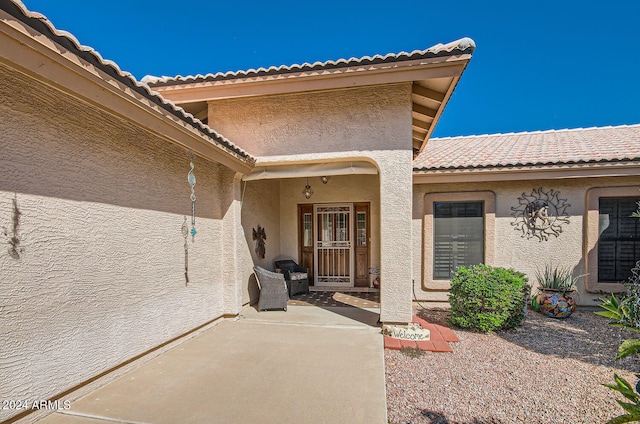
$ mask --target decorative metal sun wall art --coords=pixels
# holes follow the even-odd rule
[[[264,259],[266,251],[265,241],[267,237],[266,234],[265,229],[258,224],[257,230],[253,228],[253,239],[256,243],[255,251],[259,258]]]
[[[560,193],[552,189],[546,191],[541,188],[532,190],[531,194],[522,193],[522,196],[518,198],[519,205],[516,207],[511,207],[512,215],[516,220],[510,224],[522,233],[521,237],[529,239],[536,237],[540,241],[547,241],[551,235],[557,237],[563,232],[562,226],[569,223],[569,215],[566,210],[572,205],[567,203],[567,199],[559,198]]]

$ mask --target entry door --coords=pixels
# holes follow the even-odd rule
[[[316,238],[314,245],[314,272],[316,286],[335,286],[352,287],[354,280],[354,260],[352,234],[353,204],[348,204],[314,205],[314,231]]]

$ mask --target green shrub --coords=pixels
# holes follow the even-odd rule
[[[484,265],[476,265],[468,267],[460,267],[452,274],[449,301],[451,308],[451,316],[450,321],[452,325],[477,331],[486,332],[502,329],[514,328],[523,322],[525,315],[524,311],[530,291],[530,287],[527,283],[528,279],[525,274],[511,269],[497,268]]]

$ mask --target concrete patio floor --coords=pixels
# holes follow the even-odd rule
[[[387,423],[386,408],[383,338],[377,325],[378,310],[349,307],[329,308],[290,305],[287,311],[265,311],[258,313],[254,307],[246,307],[237,319],[225,321],[199,334],[106,385],[72,402],[70,410],[55,412],[38,422],[44,424],[70,423],[95,424],[111,422],[134,423]]]

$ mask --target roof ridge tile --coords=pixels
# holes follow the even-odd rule
[[[611,163],[640,160],[640,124],[623,124],[625,125],[539,131],[473,136],[448,137],[431,139],[424,150],[416,157],[413,163],[416,170],[471,169],[523,166],[558,165],[590,163]]]
[[[146,75],[141,81],[150,85],[167,85],[194,82],[200,80],[212,80],[242,78],[246,78],[261,72],[272,74],[292,73],[304,70],[317,70],[362,65],[366,62],[375,63],[393,62],[407,60],[414,58],[438,56],[444,52],[448,54],[457,49],[461,52],[472,52],[475,48],[475,43],[471,38],[465,37],[446,44],[439,43],[426,49],[407,52],[403,51],[399,53],[376,54],[372,56],[352,57],[348,59],[343,58],[321,62],[308,63],[272,66],[265,68],[231,71],[182,76],[178,75],[173,77]]]
[[[640,123],[630,124],[611,125],[603,126],[581,127],[559,129],[535,130],[518,132],[494,133],[474,134],[455,136],[434,137],[430,138],[429,142],[433,141],[457,139],[474,138],[500,137],[504,136],[537,134],[556,133],[562,133],[578,131],[584,131],[608,129],[631,128],[640,127]]]

